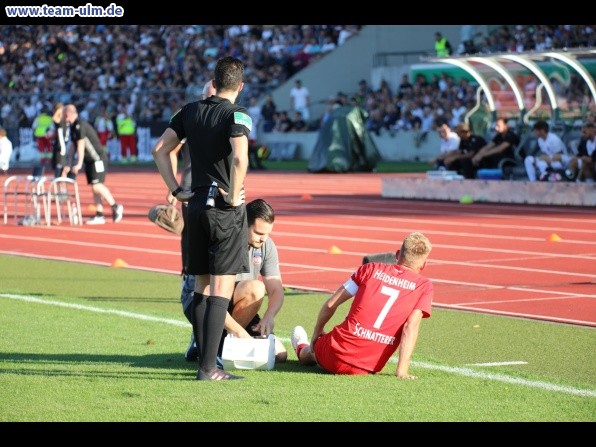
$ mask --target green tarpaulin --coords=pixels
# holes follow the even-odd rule
[[[320,130],[318,139],[308,165],[308,171],[313,173],[328,172],[369,172],[373,171],[381,157],[376,146],[369,133],[365,128],[366,113],[361,107],[344,106],[336,109]]]

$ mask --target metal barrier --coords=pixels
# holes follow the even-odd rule
[[[80,199],[77,181],[66,177],[57,177],[52,180],[48,189],[47,198],[47,203],[46,224],[51,226],[52,208],[54,206],[56,211],[57,223],[62,224],[62,205],[66,205],[70,225],[82,225],[82,215],[80,203]]]
[[[35,167],[31,175],[14,175],[10,176],[4,181],[3,188],[4,201],[3,206],[3,216],[4,224],[8,224],[8,216],[9,198],[13,199],[13,212],[15,224],[19,223],[18,219],[19,213],[19,198],[24,198],[23,209],[23,224],[26,218],[33,215],[34,223],[39,223],[41,217],[40,198],[45,212],[45,184],[47,177],[43,176],[43,167]]]

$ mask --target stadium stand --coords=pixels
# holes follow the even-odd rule
[[[229,54],[246,60],[246,85],[241,98],[247,105],[251,97],[263,98],[301,70],[333,51],[359,32],[362,26],[353,25],[140,25],[8,25],[0,28],[0,124],[6,128],[16,147],[38,111],[57,102],[73,102],[79,106],[82,116],[92,122],[103,103],[113,117],[120,106],[127,108],[135,120],[145,122],[166,120],[184,103],[197,98],[204,83],[210,76],[215,62],[221,56]],[[345,105],[360,105],[376,122],[370,124],[381,134],[394,135],[411,129],[422,116],[425,107],[430,107],[434,116],[444,116],[454,125],[478,105],[477,86],[468,79],[442,75],[438,76],[417,75],[408,87],[384,82],[376,89],[355,80],[353,93],[340,92],[327,98],[329,109]],[[499,52],[543,51],[595,45],[595,25],[495,25],[486,36],[479,34],[472,35],[472,41],[458,48],[458,53],[483,55]],[[578,110],[590,100],[584,85],[574,74],[556,85],[562,108]],[[497,93],[501,114],[517,119],[511,91]],[[532,107],[534,90],[530,81],[524,97],[528,108]],[[308,126],[307,131],[316,131],[325,116],[316,116]]]

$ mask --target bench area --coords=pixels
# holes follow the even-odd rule
[[[500,180],[474,180],[462,179],[414,178],[408,177],[400,178],[396,176],[390,177],[382,177],[382,197],[389,198],[458,201],[465,196],[469,196],[476,202],[485,202],[521,204],[558,205],[596,207],[596,183],[556,182],[539,182]]]

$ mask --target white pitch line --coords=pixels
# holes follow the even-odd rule
[[[479,363],[475,363],[467,364],[464,366],[500,366],[515,365],[519,365],[528,364],[528,362],[522,361],[510,361],[506,362],[497,362]]]
[[[546,382],[538,381],[533,381],[525,379],[513,377],[502,374],[498,374],[482,372],[470,368],[456,367],[451,367],[440,365],[436,365],[424,362],[411,361],[412,366],[427,369],[436,370],[478,379],[485,379],[518,385],[550,391],[558,392],[586,397],[596,397],[596,391],[557,385]],[[397,362],[397,358],[391,358],[391,362]]]
[[[190,323],[184,321],[150,316],[148,315],[113,309],[108,309],[72,303],[50,300],[41,299],[33,296],[0,293],[0,297],[23,301],[49,305],[93,312],[110,314],[142,320],[164,323],[187,328],[191,327]]]
[[[412,361],[413,366],[426,369],[432,369],[473,378],[486,379],[551,391],[587,397],[596,397],[596,391],[580,389],[562,386],[539,381],[533,381],[507,376],[503,374],[493,374],[481,372],[468,368],[442,366],[424,362]],[[176,326],[189,328],[190,324],[184,321],[157,317],[136,313],[111,309],[107,309],[83,305],[52,300],[41,299],[33,296],[12,294],[0,293],[0,297],[34,303],[52,305],[56,306],[100,313],[109,314],[149,321],[164,323]],[[393,357],[389,360],[393,363],[397,363],[397,358]],[[288,342],[288,338],[280,338],[281,341]]]

